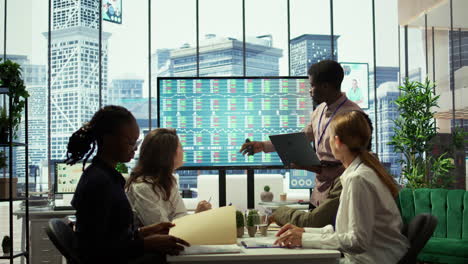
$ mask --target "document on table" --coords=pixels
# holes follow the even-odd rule
[[[237,245],[194,245],[196,246],[185,247],[185,249],[179,253],[181,254],[179,255],[191,255],[210,254],[222,254],[239,253],[243,250]]]
[[[169,234],[185,240],[192,245],[231,245],[237,243],[236,232],[236,214],[235,216],[236,209],[232,206],[228,206],[209,210],[195,214],[185,216],[174,220],[175,227],[171,228]]]

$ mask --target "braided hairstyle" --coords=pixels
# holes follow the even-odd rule
[[[83,163],[83,170],[89,157],[93,154],[96,147],[102,145],[104,135],[115,133],[123,123],[131,122],[136,120],[130,111],[123,107],[113,105],[109,105],[100,109],[95,113],[90,122],[86,123],[79,129],[73,133],[69,140],[67,147],[67,157],[65,161],[69,166],[75,164],[84,158]]]

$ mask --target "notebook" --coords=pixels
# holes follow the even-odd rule
[[[277,237],[254,237],[256,238],[246,239],[240,242],[242,246],[243,246],[248,249],[257,248],[278,248],[282,247],[278,245],[274,245],[275,240],[276,242]]]
[[[300,132],[298,133],[291,133],[287,134],[273,135],[269,136],[271,141],[275,148],[278,155],[283,163],[287,168],[292,163],[301,166],[305,167],[320,166],[320,161],[317,156],[315,151],[312,147],[304,132]]]

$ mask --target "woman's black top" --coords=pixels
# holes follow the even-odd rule
[[[94,158],[91,165],[83,172],[77,187],[71,204],[76,210],[76,215],[77,219],[76,224],[77,246],[78,253],[86,263],[126,263],[131,260],[143,256],[144,250],[143,241],[134,227],[133,220],[133,213],[124,190],[125,180],[121,174],[98,158]]]

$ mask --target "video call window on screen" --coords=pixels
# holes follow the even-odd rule
[[[206,77],[202,78],[158,78],[159,103],[158,112],[159,127],[176,128],[185,153],[184,166],[189,167],[220,166],[273,166],[282,165],[277,153],[259,153],[252,156],[242,156],[239,150],[246,138],[255,141],[269,140],[269,135],[289,133],[301,131],[308,123],[312,110],[312,103],[309,93],[309,85],[307,77],[254,77],[244,78],[222,77],[213,78]]]

